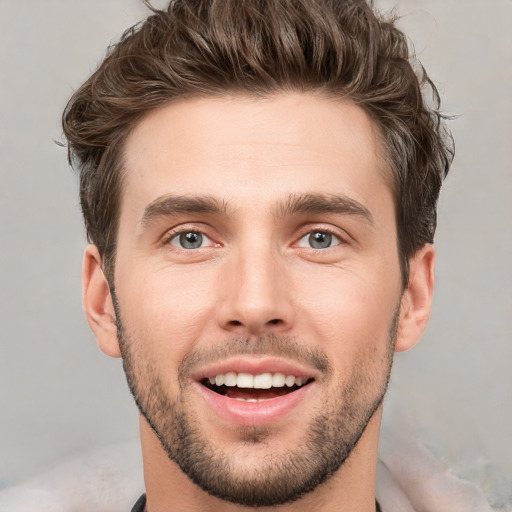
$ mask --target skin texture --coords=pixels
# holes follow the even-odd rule
[[[124,183],[115,269],[116,306],[101,270],[101,259],[94,245],[87,249],[84,264],[84,305],[102,351],[114,357],[123,356],[129,382],[141,411],[141,434],[149,512],[165,511],[179,494],[182,510],[239,510],[245,505],[283,504],[279,510],[373,510],[376,460],[382,398],[389,377],[393,349],[406,350],[416,343],[424,329],[430,312],[433,283],[434,248],[428,244],[412,258],[408,289],[401,290],[393,198],[386,179],[378,131],[368,116],[353,104],[298,93],[258,99],[240,97],[196,99],[176,102],[147,116],[135,128],[126,143]],[[239,424],[219,415],[199,391],[195,377],[212,362],[242,360],[263,365],[283,360],[315,378],[302,399],[289,411],[271,421]],[[180,233],[202,233],[204,243],[193,250],[180,247]],[[310,233],[329,234],[326,246],[312,248]]]

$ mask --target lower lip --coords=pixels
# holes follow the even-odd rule
[[[257,402],[249,402],[233,399],[215,392],[199,383],[196,383],[198,390],[209,405],[218,416],[229,422],[241,426],[265,426],[276,422],[282,419],[301,403],[314,385],[313,383],[308,384],[297,390],[282,396]]]

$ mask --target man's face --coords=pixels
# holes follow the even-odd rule
[[[158,436],[169,457],[204,490],[225,499],[248,505],[272,505],[296,499],[332,475],[344,462],[381,403],[389,375],[399,315],[401,292],[393,198],[385,178],[376,129],[365,112],[352,104],[299,94],[276,96],[258,100],[238,97],[179,101],[148,115],[127,139],[115,274],[119,337],[128,379],[139,408]]]

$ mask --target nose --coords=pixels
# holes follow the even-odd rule
[[[290,280],[283,261],[269,249],[265,251],[249,249],[233,255],[225,262],[219,285],[220,293],[220,299],[217,305],[217,320],[221,329],[240,335],[255,335],[259,336],[270,332],[277,333],[283,333],[289,330],[293,323],[293,309],[290,296],[291,286]]]

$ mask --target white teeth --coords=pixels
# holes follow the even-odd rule
[[[242,401],[247,402],[251,402],[253,403],[265,401],[268,399],[260,399],[250,398],[246,399],[242,398],[234,398],[234,400]]]
[[[296,377],[292,375],[286,375],[282,373],[267,373],[255,375],[247,373],[241,373],[229,372],[225,374],[219,374],[214,377],[209,377],[208,380],[211,385],[221,386],[224,385],[230,387],[262,389],[269,389],[273,387],[278,388],[286,386],[291,388],[295,385],[300,387],[308,380],[301,377]]]
[[[281,373],[275,373],[272,377],[272,386],[275,387],[284,387],[286,378],[285,374]]]
[[[246,373],[239,373],[237,377],[237,387],[242,388],[253,388],[254,386],[254,376],[250,374]]]
[[[285,378],[285,383],[287,387],[292,387],[295,383],[295,377],[290,375]]]
[[[237,386],[237,374],[234,372],[230,372],[224,375],[224,385],[231,387]]]
[[[254,388],[261,389],[270,389],[272,386],[272,374],[268,373],[264,373],[266,374],[262,374],[254,376]]]

